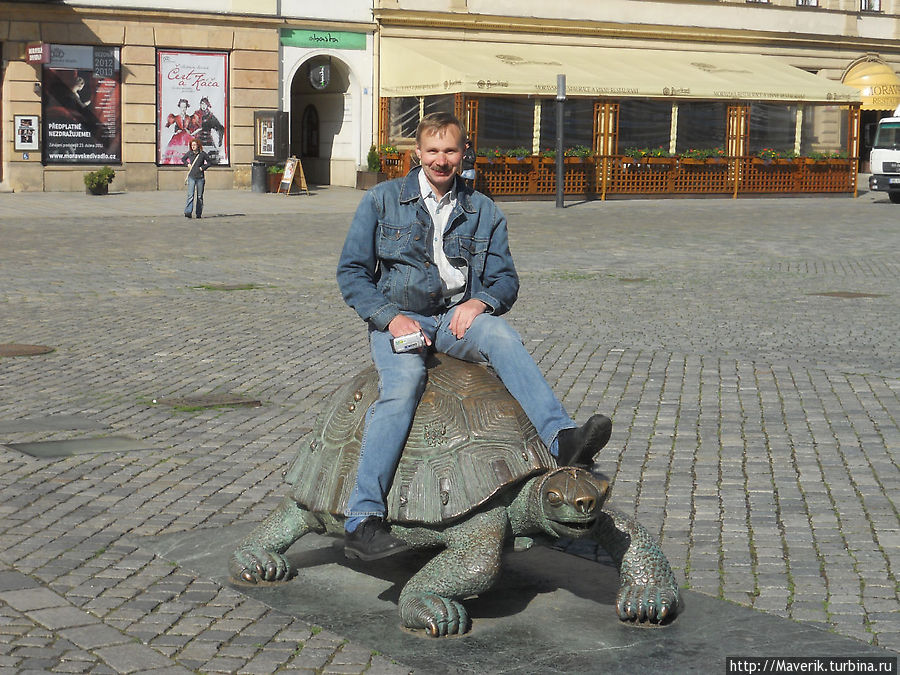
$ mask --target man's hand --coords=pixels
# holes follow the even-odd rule
[[[476,317],[486,311],[487,305],[478,299],[472,298],[457,306],[449,325],[449,330],[454,334],[457,339],[462,339],[468,329]]]
[[[400,337],[421,331],[421,326],[419,322],[403,314],[397,314],[386,327],[393,337]],[[423,334],[426,345],[430,346],[432,344],[428,336]]]

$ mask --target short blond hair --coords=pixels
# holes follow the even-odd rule
[[[445,129],[451,126],[455,126],[459,131],[461,144],[464,142],[467,136],[465,129],[459,119],[451,113],[443,112],[435,112],[425,115],[419,122],[416,132],[416,142],[419,146],[423,133],[427,133],[440,135]]]

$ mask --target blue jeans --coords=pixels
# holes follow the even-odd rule
[[[390,332],[370,329],[371,354],[380,378],[378,399],[367,411],[356,481],[347,506],[345,529],[352,532],[369,515],[385,516],[385,499],[410,429],[416,408],[425,386],[426,372],[423,354],[416,352],[396,354],[392,351]],[[513,397],[517,400],[553,456],[557,455],[557,435],[560,430],[576,426],[548,384],[518,335],[502,318],[486,314],[477,316],[463,338],[459,340],[448,330],[452,311],[429,317],[403,312],[419,322],[436,350],[465,361],[490,364]]]
[[[190,215],[193,209],[196,189],[196,216],[201,218],[203,209],[203,195],[205,184],[205,178],[196,178],[188,177],[187,184],[187,199],[184,213]]]

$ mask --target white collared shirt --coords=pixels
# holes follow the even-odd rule
[[[424,203],[432,219],[434,226],[434,234],[431,243],[431,250],[434,261],[437,266],[442,283],[442,290],[445,298],[449,298],[460,292],[465,286],[466,280],[461,270],[457,269],[449,262],[443,247],[443,235],[449,223],[449,217],[457,202],[455,180],[452,188],[439,200],[428,182],[423,168],[419,173],[419,184]]]

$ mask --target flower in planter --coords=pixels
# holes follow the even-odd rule
[[[382,145],[379,149],[380,155],[389,155],[398,154],[398,151],[396,147],[391,145]]]
[[[648,156],[653,157],[672,157],[672,154],[668,150],[661,146],[648,150],[644,153]]]
[[[511,148],[504,151],[507,157],[514,157],[520,160],[531,156],[531,150],[521,146],[517,147]]]
[[[492,159],[499,158],[505,156],[505,152],[498,147],[492,148],[480,148],[476,151],[476,155],[480,157],[484,157]]]
[[[770,160],[775,159],[782,157],[782,154],[778,151],[772,148],[763,148],[757,153],[757,157],[761,159],[766,159]]]
[[[283,174],[284,170],[284,164],[276,164],[268,167],[266,172],[269,174]]]
[[[582,145],[567,148],[564,153],[564,156],[569,157],[573,157],[584,158],[588,157],[592,155],[590,148]]]
[[[557,154],[556,150],[547,148],[540,152],[540,157],[550,159],[555,159]]]

